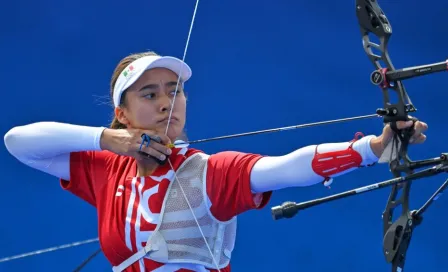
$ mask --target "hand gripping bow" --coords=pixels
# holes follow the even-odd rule
[[[411,160],[408,155],[408,145],[413,132],[413,128],[401,130],[397,128],[396,121],[416,120],[407,114],[416,110],[409,97],[403,84],[402,80],[437,72],[448,70],[448,61],[432,64],[395,70],[388,53],[387,45],[392,32],[392,28],[386,16],[378,4],[376,0],[356,0],[356,12],[362,37],[364,50],[376,69],[370,76],[371,83],[379,86],[382,91],[384,108],[378,109],[377,114],[383,117],[384,123],[389,123],[395,134],[393,140],[389,143],[388,148],[391,156],[388,160],[393,179],[322,198],[301,203],[287,202],[272,208],[273,219],[291,218],[300,210],[338,199],[386,187],[393,186],[385,209],[382,215],[383,223],[383,252],[387,262],[392,263],[392,272],[402,272],[405,262],[406,254],[414,228],[422,222],[422,214],[448,185],[447,179],[420,209],[409,211],[409,197],[411,182],[416,179],[433,176],[448,171],[448,153],[443,154],[439,157],[415,161]],[[402,212],[396,221],[392,222],[393,210],[401,205]],[[395,92],[397,99],[397,103],[392,103],[390,97],[390,91]],[[379,41],[379,45],[371,41],[370,35],[375,36]],[[399,190],[403,190],[401,197],[397,198]],[[414,170],[427,167],[427,168],[418,172]]]

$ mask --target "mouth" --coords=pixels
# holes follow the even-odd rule
[[[157,122],[160,123],[168,123],[168,120],[170,120],[170,123],[177,122],[178,122],[178,120],[175,116],[171,116],[171,119],[167,117]]]

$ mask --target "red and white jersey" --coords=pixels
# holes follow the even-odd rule
[[[69,191],[97,208],[100,242],[104,255],[114,267],[127,259],[146,243],[149,233],[155,230],[158,223],[163,201],[170,181],[166,176],[171,167],[168,163],[158,168],[151,176],[141,177],[136,177],[137,165],[134,158],[117,155],[108,151],[86,151],[70,153],[70,181],[61,179],[62,188]],[[262,156],[260,155],[229,151],[211,155],[208,160],[206,178],[206,187],[207,195],[211,203],[210,211],[215,218],[222,221],[226,221],[243,212],[253,209],[260,209],[266,206],[273,192],[267,192],[257,197],[251,192],[250,183],[250,173],[253,166]],[[129,272],[137,272],[150,271],[156,272],[173,271],[183,272],[192,271],[218,271],[208,270],[198,265],[180,264],[162,264],[144,257],[143,262],[137,262],[124,271]],[[189,148],[185,153],[174,147],[170,160],[175,170],[190,156],[201,151]],[[257,205],[253,199],[261,198],[261,204]],[[226,272],[230,270],[230,265],[220,271]]]

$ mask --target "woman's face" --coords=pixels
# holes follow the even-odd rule
[[[155,130],[160,134],[165,134],[169,117],[178,79],[177,74],[165,68],[154,68],[144,72],[140,78],[127,89],[126,96],[125,108],[116,108],[116,114],[119,121],[130,128]],[[173,141],[182,134],[184,128],[186,116],[186,99],[181,83],[179,83],[171,116],[168,133],[168,137]]]

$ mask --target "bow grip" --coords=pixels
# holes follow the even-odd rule
[[[401,140],[408,141],[409,141],[412,136],[415,132],[414,126],[418,119],[414,117],[409,117],[406,119],[413,121],[413,125],[410,127],[403,129],[399,129],[397,126],[397,121],[391,122],[390,121],[390,126],[393,131],[400,136]]]

